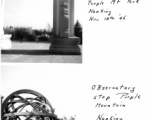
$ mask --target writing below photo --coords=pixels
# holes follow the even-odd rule
[[[8,62],[31,63],[82,63],[82,28],[80,14],[80,9],[77,4],[78,0],[46,0],[42,0],[36,1],[38,0],[30,1],[22,0],[21,2],[17,0],[13,0],[13,3],[8,0],[2,0],[2,16],[5,21],[2,21],[3,27],[1,30],[2,32],[1,37],[2,35],[1,44],[1,62]],[[25,8],[28,6],[28,9]]]

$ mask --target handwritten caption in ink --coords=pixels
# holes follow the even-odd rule
[[[97,102],[95,104],[95,108],[123,108],[127,107],[125,103],[124,102],[124,101],[128,101],[139,100],[141,99],[141,95],[137,92],[136,93],[136,88],[134,87],[128,87],[123,85],[114,87],[98,85],[92,85],[91,90],[96,93],[98,92],[100,94],[96,94],[93,96],[93,100]],[[103,113],[98,115],[96,120],[123,120],[123,118],[122,117],[118,117],[116,113],[113,115],[109,116],[105,116],[105,114]],[[105,92],[107,93],[109,91],[111,92],[108,94],[105,94]],[[118,103],[116,102],[117,100],[122,102]],[[96,101],[100,101],[101,102],[98,102]],[[107,103],[109,104],[106,104]]]
[[[88,5],[89,7],[88,14],[90,14],[89,19],[90,23],[92,21],[100,21],[101,17],[102,19],[102,20],[106,21],[115,20],[123,21],[127,19],[127,15],[125,13],[124,15],[120,13],[114,14],[113,14],[114,12],[109,8],[114,6],[117,7],[117,5],[121,5],[122,2],[126,4],[138,4],[139,2],[139,0],[112,0],[107,2],[106,0],[106,2],[102,0],[98,1],[100,0],[88,0]],[[109,4],[109,6],[108,7],[104,7],[107,5]]]

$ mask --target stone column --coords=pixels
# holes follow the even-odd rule
[[[70,23],[69,14],[69,9],[68,0],[62,0],[60,4],[60,24],[59,22],[60,26],[60,37],[69,37],[69,21]]]
[[[74,0],[54,0],[53,6],[54,4],[53,11],[53,37],[51,37],[50,53],[57,54],[81,54],[80,49],[78,45],[80,41],[80,38],[74,36]]]
[[[0,10],[2,18],[1,23],[2,27],[0,31],[1,37],[1,49],[10,49],[12,45],[11,46],[11,41],[10,38],[11,40],[11,35],[9,34],[5,34],[4,36],[3,24],[4,26],[4,5],[5,1],[3,0],[1,0],[1,12]]]
[[[60,0],[54,0],[53,3],[53,35],[55,36],[59,36],[59,5],[60,7],[59,3],[60,5]]]
[[[70,28],[69,32],[69,36],[72,37],[74,36],[74,0],[69,0],[69,20],[70,18],[69,26],[69,30]]]

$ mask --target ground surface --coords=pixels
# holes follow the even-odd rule
[[[82,63],[82,56],[80,55],[50,55],[49,53],[49,49],[50,43],[43,43],[29,42],[25,42],[19,43],[21,42],[14,42],[13,40],[12,44],[12,48],[9,50],[2,50],[1,53],[1,61],[4,62],[10,62],[27,63]],[[81,49],[81,46],[80,47]]]

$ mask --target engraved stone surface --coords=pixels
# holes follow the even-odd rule
[[[67,38],[61,37],[52,37],[51,40],[50,53],[55,54],[59,54],[74,55],[81,55],[81,53],[80,49],[78,45],[80,41],[80,38],[76,37],[71,37]]]
[[[54,0],[53,7],[53,35],[57,37],[74,37],[74,0]]]
[[[62,5],[61,3],[60,10],[60,37],[69,37],[69,14],[68,7],[68,3],[64,2],[63,3]]]
[[[80,38],[74,36],[74,0],[54,0],[54,4],[53,19],[53,35],[54,37],[50,39],[51,44],[49,50],[50,48],[50,53],[55,54],[68,54],[77,55],[81,55],[80,46],[79,48]]]

